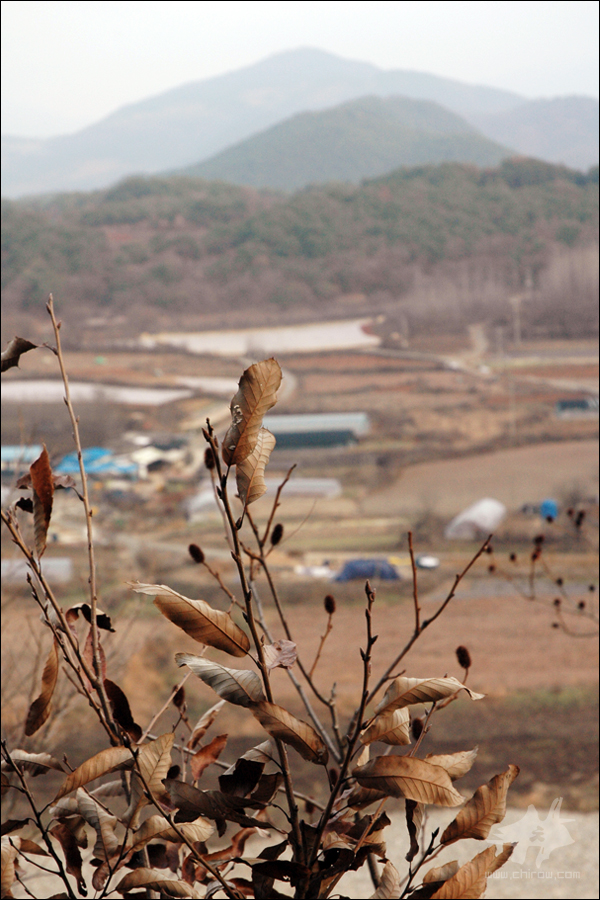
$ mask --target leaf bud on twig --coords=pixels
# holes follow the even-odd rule
[[[215,466],[214,454],[212,448],[210,446],[205,449],[204,456],[204,463],[207,470],[214,470]]]
[[[283,536],[284,530],[284,526],[280,523],[276,523],[271,533],[270,539],[272,547],[279,544]]]
[[[456,648],[456,656],[460,666],[464,669],[469,669],[472,663],[471,657],[468,649],[463,645],[461,645]]]
[[[205,557],[204,553],[198,545],[191,543],[188,548],[188,552],[195,563],[200,564],[204,563]]]
[[[324,606],[325,610],[330,616],[334,614],[336,610],[336,603],[335,599],[332,595],[328,594],[324,599]]]
[[[411,725],[411,729],[412,735],[415,740],[418,740],[422,733],[424,725],[424,719],[420,717],[412,719]]]

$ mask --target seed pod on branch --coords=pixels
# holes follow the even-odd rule
[[[325,610],[330,616],[334,614],[336,610],[336,603],[335,599],[332,595],[328,594],[324,599],[324,606]]]
[[[200,564],[204,563],[205,557],[204,553],[198,545],[191,543],[188,548],[188,552],[195,563]]]
[[[468,649],[465,646],[461,645],[456,648],[456,656],[460,666],[464,669],[468,669],[471,667],[472,663],[471,657]]]
[[[284,526],[280,523],[276,523],[271,533],[270,541],[272,546],[279,544],[282,539],[284,531]]]

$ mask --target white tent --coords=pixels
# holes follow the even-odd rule
[[[445,538],[468,539],[473,539],[486,536],[494,531],[507,513],[506,507],[500,502],[491,498],[483,498],[467,508],[453,519],[445,528]]]

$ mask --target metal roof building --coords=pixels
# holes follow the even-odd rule
[[[330,447],[342,446],[357,442],[359,438],[370,432],[370,422],[367,414],[363,412],[355,413],[334,413],[277,415],[265,416],[262,424],[276,436],[278,448]]]

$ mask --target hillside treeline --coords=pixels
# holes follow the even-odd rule
[[[524,335],[587,336],[597,327],[598,168],[582,173],[530,159],[512,159],[491,170],[453,163],[404,169],[354,186],[337,183],[285,195],[185,177],[129,178],[109,190],[3,202],[2,248],[4,309],[15,311],[40,311],[49,291],[60,297],[61,311],[90,315],[118,313],[126,318],[125,331],[150,326],[168,314],[175,324],[208,316],[235,314],[236,323],[251,321],[258,310],[271,321],[284,309],[288,319],[382,311],[396,321],[399,332],[456,331],[475,320],[500,325],[511,320],[510,297],[526,290],[528,302],[522,306]]]

